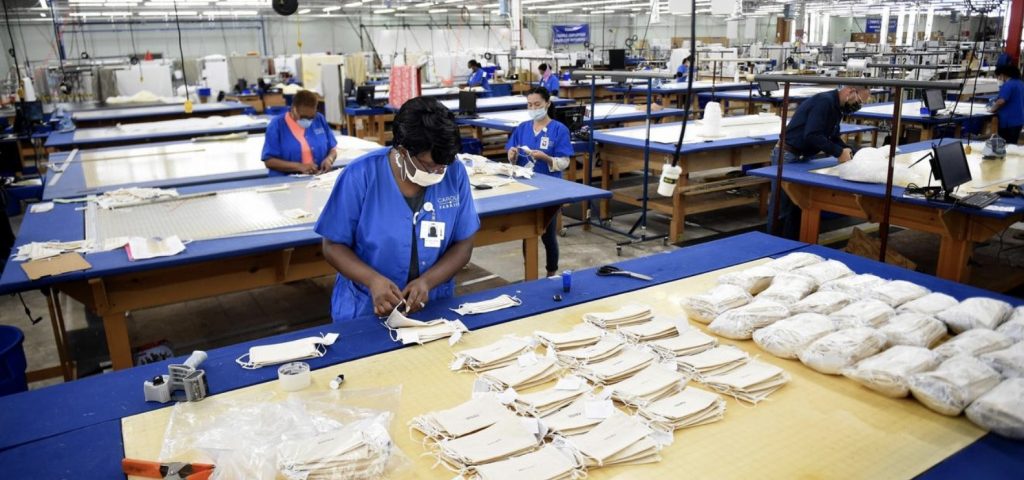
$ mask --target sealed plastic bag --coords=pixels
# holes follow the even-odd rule
[[[926,295],[931,292],[926,288],[910,282],[901,280],[894,280],[875,287],[868,293],[869,297],[877,299],[886,303],[891,307],[895,308],[916,299]]]
[[[978,356],[982,354],[1004,349],[1012,345],[1013,341],[1006,335],[993,330],[979,328],[966,331],[957,335],[935,348],[934,351],[944,359],[959,355]]]
[[[764,327],[789,316],[789,310],[782,304],[766,300],[762,300],[726,312],[718,316],[708,327],[715,334],[732,339],[750,339],[755,330]]]
[[[788,272],[805,266],[824,261],[823,258],[815,254],[804,252],[794,252],[768,262],[764,266],[780,272]]]
[[[814,280],[816,286],[854,274],[844,263],[834,260],[825,260],[827,261],[817,263],[802,267],[793,271],[794,274],[806,276]]]
[[[788,273],[779,273],[773,280],[771,285],[765,290],[756,296],[756,300],[770,300],[787,306],[795,303],[802,299],[814,291],[817,285],[813,279],[805,276]]]
[[[1019,342],[1007,348],[983,354],[978,358],[996,370],[1005,378],[1009,378],[1024,377],[1024,342]]]
[[[763,265],[746,269],[741,271],[728,273],[719,277],[717,281],[719,285],[733,285],[742,288],[751,295],[755,295],[767,288],[778,271]]]
[[[966,416],[974,423],[980,427],[1003,436],[1019,440],[1024,439],[1024,378],[1012,378],[1003,381],[997,386],[974,401],[966,410]]]
[[[873,328],[859,327],[838,331],[824,336],[813,342],[806,348],[797,354],[800,361],[812,369],[825,374],[838,375],[844,369],[863,359],[880,352],[886,345],[886,336]]]
[[[750,294],[744,289],[735,285],[721,284],[702,294],[696,295],[685,300],[683,307],[690,319],[706,324],[710,322],[724,312],[748,304],[751,300]]]
[[[842,277],[823,283],[819,286],[819,291],[830,291],[841,292],[856,298],[860,298],[864,296],[873,288],[886,282],[884,279],[871,274],[861,274],[859,275],[851,275]]]
[[[886,396],[897,398],[904,397],[909,394],[909,387],[908,378],[912,375],[935,369],[941,362],[940,357],[932,351],[922,347],[899,345],[890,348],[878,354],[862,360],[853,366],[842,370],[843,375],[861,384]]]
[[[827,315],[837,311],[841,309],[853,301],[853,298],[846,294],[841,292],[827,291],[819,291],[809,295],[803,299],[790,306],[789,310],[792,314],[807,313],[815,313]]]
[[[947,331],[945,324],[932,317],[910,312],[895,315],[887,324],[878,328],[886,337],[890,345],[907,345],[923,347],[929,347],[945,336]]]
[[[909,378],[910,389],[916,399],[932,410],[945,415],[954,416],[958,415],[976,399],[999,384],[1001,378],[997,372],[976,358],[967,356],[958,356],[944,361],[936,370],[914,375]]]
[[[960,303],[956,299],[948,295],[937,292],[932,293],[906,303],[899,307],[898,311],[919,313],[925,315],[934,316],[941,312],[954,307]]]
[[[1017,342],[1024,341],[1024,306],[1016,307],[1008,320],[997,328],[998,331],[1007,335],[1015,341]]]
[[[829,316],[835,324],[837,329],[860,327],[878,328],[886,323],[893,317],[895,313],[894,309],[884,302],[874,299],[863,299],[850,304]]]
[[[946,323],[954,333],[958,333],[975,328],[995,329],[1007,319],[1013,308],[1006,302],[984,297],[972,297],[965,300],[955,307],[946,310],[936,315],[938,319]]]
[[[803,313],[776,322],[768,326],[755,331],[752,338],[757,345],[769,353],[777,357],[791,359],[797,358],[799,353],[814,341],[836,330],[832,320],[823,315],[812,313]]]

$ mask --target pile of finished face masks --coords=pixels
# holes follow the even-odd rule
[[[706,376],[703,381],[706,386],[745,402],[756,404],[765,399],[771,394],[786,384],[790,379],[789,375],[779,367],[761,361],[753,360],[743,365],[724,373]]]
[[[740,271],[727,273],[718,278],[717,283],[720,285],[731,285],[739,287],[751,295],[755,295],[767,288],[778,271],[763,265],[750,268]]]
[[[531,351],[516,358],[516,361],[497,369],[488,371],[481,374],[480,379],[486,382],[492,391],[504,391],[508,389],[522,390],[548,382],[557,376],[561,370],[553,358],[545,357],[538,357]]]
[[[635,348],[625,348],[618,354],[598,362],[594,362],[580,366],[577,370],[578,374],[588,379],[595,384],[606,385],[618,382],[630,376],[652,364],[655,359],[655,355],[648,351]]]
[[[511,405],[519,414],[541,417],[548,415],[568,405],[592,391],[591,386],[581,378],[574,375],[569,375],[559,380],[554,387],[526,394],[518,394]]]
[[[576,435],[588,432],[604,420],[607,416],[595,414],[590,407],[593,403],[598,403],[591,394],[584,394],[565,407],[548,414],[541,418],[542,423],[551,431],[563,435]]]
[[[886,396],[897,398],[908,396],[909,391],[908,378],[915,374],[935,369],[941,362],[939,355],[932,351],[922,347],[900,345],[892,347],[878,354],[860,361],[856,365],[842,370],[843,375],[865,386]]]
[[[707,327],[715,334],[731,339],[744,340],[750,339],[755,329],[763,328],[789,316],[789,311],[787,307],[775,301],[760,300],[744,306],[727,311],[715,318]]]
[[[626,415],[617,410],[613,414],[586,433],[567,437],[556,441],[556,445],[567,445],[577,452],[583,459],[584,465],[588,467],[598,467],[615,465],[651,463],[660,461],[660,445],[651,438],[652,430],[638,417]]]
[[[601,328],[610,328],[644,322],[652,319],[653,315],[650,307],[642,305],[628,305],[612,312],[595,312],[584,314],[583,317],[584,321]]]
[[[543,344],[549,348],[553,348],[557,351],[568,349],[578,348],[595,344],[601,339],[604,334],[604,330],[587,323],[576,326],[569,331],[561,332],[554,332],[538,331],[534,332],[534,336]]]
[[[611,390],[611,398],[633,407],[641,407],[653,401],[674,393],[683,388],[686,383],[686,377],[677,371],[674,364],[670,367],[656,363],[647,367],[626,379],[606,387]]]
[[[749,303],[752,298],[746,289],[730,284],[721,284],[704,293],[690,297],[684,301],[682,306],[690,318],[701,323],[707,324],[726,311],[743,306]]]
[[[410,422],[410,427],[421,432],[430,439],[436,441],[458,438],[483,429],[490,426],[499,421],[507,419],[515,419],[515,415],[502,405],[494,395],[486,395],[475,398],[449,409],[429,413],[415,417]]]
[[[385,325],[392,333],[392,338],[396,341],[401,341],[404,345],[413,344],[423,344],[444,338],[453,337],[454,344],[462,334],[469,331],[460,320],[437,319],[426,322],[408,318],[401,311],[402,303],[394,309],[385,321]]]
[[[375,423],[365,425],[353,424],[338,431],[324,433],[313,437],[283,442],[278,448],[278,469],[286,478],[298,480],[317,479],[371,479],[380,478],[384,475],[393,445],[385,427]]]
[[[586,347],[563,350],[557,351],[555,355],[558,361],[563,365],[571,367],[576,367],[605,360],[619,353],[626,345],[625,341],[615,336],[606,336],[596,343]]]
[[[764,328],[755,331],[752,336],[754,341],[760,348],[777,357],[791,359],[795,359],[800,351],[819,338],[835,331],[834,322],[826,316],[814,313],[802,313],[783,320],[778,321]]]
[[[549,444],[540,449],[526,454],[500,461],[476,466],[473,480],[521,480],[526,479],[549,480],[569,480],[580,478],[581,465],[577,464],[571,452],[562,450],[553,445]]]
[[[436,454],[439,461],[453,470],[462,473],[480,465],[504,460],[533,451],[541,446],[544,433],[536,430],[536,420],[513,417],[502,419],[483,429],[458,438],[441,440],[437,444]]]
[[[663,359],[674,361],[677,356],[682,356],[696,354],[714,347],[718,344],[717,340],[695,328],[687,326],[688,327],[679,327],[677,336],[650,341],[645,344],[648,347]]]
[[[914,375],[909,378],[910,389],[914,397],[927,407],[941,414],[952,416],[958,415],[973,402],[1000,383],[1000,376],[995,370],[976,358],[967,356],[957,356],[945,361],[935,370]]]
[[[703,381],[706,376],[727,372],[744,364],[749,360],[749,355],[738,348],[726,345],[721,345],[693,355],[682,356],[675,358],[680,370],[699,381]]]
[[[632,343],[647,342],[676,336],[678,333],[677,324],[671,321],[656,318],[651,321],[624,326],[618,329],[618,333]]]
[[[676,393],[650,403],[640,408],[637,412],[658,427],[668,431],[702,425],[715,422],[723,419],[727,403],[717,394],[689,386]]]
[[[491,344],[481,347],[459,351],[455,355],[455,359],[451,365],[452,371],[458,371],[466,369],[478,372],[486,371],[505,366],[515,361],[521,355],[534,349],[536,343],[532,338],[508,336]]]

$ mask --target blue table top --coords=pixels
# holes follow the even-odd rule
[[[0,292],[24,291],[48,285],[168,267],[320,243],[321,237],[313,232],[311,222],[308,230],[280,232],[192,242],[184,252],[174,256],[129,262],[123,249],[90,254],[85,257],[93,267],[88,270],[30,281],[18,263],[9,259],[0,279]],[[531,179],[519,179],[523,183],[537,188],[529,191],[491,197],[475,200],[478,214],[483,217],[536,209],[556,205],[610,197],[611,192],[545,175],[536,175]],[[81,203],[71,204],[57,204],[51,212],[25,215],[15,242],[15,247],[31,242],[80,240],[84,238],[84,212],[80,210]],[[177,190],[184,195],[194,193],[280,184],[308,180],[303,177],[267,177],[238,181],[181,187]]]
[[[783,169],[783,181],[825,188],[877,198],[884,198],[885,185],[854,182],[841,179],[837,176],[814,173],[813,170],[834,166],[838,163],[835,158],[829,157],[806,162],[786,163]],[[1024,210],[1024,198],[1014,197],[1012,198],[1000,198],[995,205],[1014,208],[1014,212],[1007,212],[961,207],[954,207],[953,209],[967,214],[995,218],[1007,218],[1018,214]],[[895,202],[929,207],[946,210],[952,208],[949,203],[902,196],[905,188],[893,185],[892,197]],[[920,142],[899,147],[901,153],[924,151],[930,149],[933,144],[940,140]],[[750,170],[746,174],[775,179],[777,172],[775,166]],[[946,142],[959,140],[945,138]]]
[[[165,104],[161,105],[133,106],[127,105],[121,107],[74,111],[71,115],[73,121],[85,123],[94,122],[116,122],[120,120],[125,120],[149,117],[157,118],[171,116],[185,116],[183,104]],[[249,105],[239,102],[217,102],[213,103],[200,103],[194,104],[192,113],[218,113],[244,110]]]
[[[370,116],[390,114],[394,112],[386,108],[382,107],[347,106],[344,109],[344,114],[348,116]]]
[[[595,116],[593,123],[587,115],[585,125],[604,125],[645,120],[648,116],[645,111],[637,111],[633,105],[623,105],[622,109],[606,116]],[[503,120],[482,117],[478,118],[460,118],[456,120],[458,124],[485,128],[502,131],[512,132],[518,124],[512,124]],[[682,117],[684,112],[682,109],[670,108],[665,108],[659,111],[651,112],[650,118]]]
[[[700,86],[694,85],[693,92],[698,93],[715,91],[716,92],[723,92],[737,90],[747,90],[751,84],[747,82],[735,82],[729,81],[715,82],[712,86],[711,82],[706,81],[702,81]],[[687,84],[684,82],[669,82],[653,88],[651,93],[660,94],[676,94],[687,93]],[[646,94],[648,90],[647,84],[639,84],[630,86],[615,86],[607,87],[608,91],[616,93]]]
[[[917,113],[909,115],[905,113],[901,114],[901,121],[926,125],[957,123],[962,123],[976,119],[985,119],[992,118],[994,115],[981,106],[974,111],[970,116],[966,115],[927,116]],[[888,110],[884,113],[876,112],[866,112],[862,110],[849,115],[850,117],[874,120],[893,120],[892,110]],[[895,102],[872,103],[867,106],[887,106],[891,108]],[[915,100],[910,100],[903,103],[917,102],[921,101]],[[963,104],[968,102],[960,102]]]
[[[164,405],[143,402],[140,384],[145,380],[166,371],[167,364],[181,362],[179,358],[0,398],[0,461],[0,466],[10,478],[77,478],[85,468],[90,478],[120,478],[120,460],[124,455],[119,418],[157,409]],[[473,330],[704,273],[764,257],[777,257],[793,251],[807,251],[842,261],[857,273],[871,273],[886,278],[908,280],[961,300],[973,296],[990,296],[1018,305],[1019,300],[818,246],[811,246],[754,232],[690,247],[622,262],[620,267],[653,276],[654,282],[640,282],[627,278],[597,277],[594,269],[575,271],[573,289],[559,304],[550,299],[552,291],[561,291],[561,283],[545,279],[502,287],[466,296],[434,302],[423,311],[422,318],[450,315],[448,308],[506,293],[530,300],[519,307],[461,319]],[[404,347],[392,341],[378,320],[366,316],[326,327],[316,327],[208,351],[209,358],[204,364],[212,395],[276,379],[276,369],[269,367],[251,371],[240,369],[233,361],[252,346],[287,341],[334,331],[343,332],[339,342],[328,348],[324,357],[307,361],[314,370]],[[990,434],[923,473],[922,478],[965,478],[963,472],[970,472],[972,478],[1016,478],[1024,468],[1024,444]]]
[[[263,132],[267,129],[265,124],[240,127],[227,127],[211,129],[183,130],[166,131],[158,133],[128,134],[109,137],[91,138],[75,140],[75,132],[87,129],[79,129],[67,132],[52,132],[45,143],[45,147],[63,150],[69,150],[75,148],[95,148],[129,143],[136,144],[170,140],[245,132]]]
[[[683,143],[681,150],[681,154],[760,145],[773,144],[777,142],[779,135],[775,134],[759,137],[751,137],[731,138],[695,143]],[[630,131],[641,131],[646,127],[627,127],[615,129],[599,130],[594,133],[594,140],[601,144],[613,145],[636,149],[644,149],[644,140],[608,134],[609,132]],[[658,153],[674,154],[675,144],[670,144],[650,142],[650,151]],[[872,131],[874,127],[850,124],[841,124],[842,134]],[[673,123],[664,123],[659,125],[673,125]],[[687,128],[700,128],[692,125]]]

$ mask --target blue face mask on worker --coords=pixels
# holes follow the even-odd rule
[[[544,118],[547,114],[547,105],[539,108],[529,108],[528,113],[532,121],[533,120],[538,120]]]
[[[296,121],[297,124],[304,129],[308,129],[312,124],[314,118],[302,118],[298,113],[293,110],[296,117],[300,117]]]

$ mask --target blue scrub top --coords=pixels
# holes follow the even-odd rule
[[[1024,125],[1024,81],[1017,79],[1009,79],[1000,87],[998,98],[1003,99],[1005,103],[997,112],[1000,128],[1015,127]]]
[[[689,68],[685,64],[681,64],[677,70],[678,78],[677,76],[676,82],[686,82],[688,79]]]
[[[388,154],[391,148],[382,148],[358,158],[343,170],[315,226],[315,231],[330,241],[348,246],[366,264],[392,281],[402,290],[406,285],[412,248],[412,228],[415,228],[420,274],[431,268],[454,243],[471,238],[480,226],[467,173],[458,161],[448,167],[442,181],[425,189],[424,207],[420,209],[414,226],[413,215],[392,174]],[[373,302],[368,288],[338,274],[332,297],[332,318],[335,322],[373,314]],[[427,247],[420,233],[423,221],[443,222],[445,231],[440,248]],[[453,296],[455,287],[453,278],[431,290],[429,296],[431,300]],[[426,203],[433,205],[434,213],[426,212]]]
[[[546,80],[542,78],[539,85],[548,90],[551,95],[556,95],[558,91],[559,87],[559,83],[558,79],[556,75],[552,74]]]
[[[485,71],[481,68],[471,73],[469,78],[467,82],[467,85],[472,87],[479,86],[485,89],[489,89],[489,82]]]
[[[267,127],[261,158],[264,162],[272,157],[297,163],[301,163],[301,146],[291,133],[285,119],[287,112],[276,117],[272,118]],[[305,138],[312,151],[314,163],[318,166],[331,150],[336,147],[337,141],[334,134],[323,115],[317,113],[310,127],[305,130]],[[289,174],[269,169],[269,176],[283,176]]]
[[[540,150],[552,157],[572,157],[574,152],[569,131],[565,125],[555,120],[551,120],[547,126],[537,134],[534,133],[533,120],[520,123],[509,137],[506,146],[506,150],[516,147],[526,146],[533,150]],[[534,171],[560,178],[563,174],[559,171],[551,171],[547,163],[539,160],[534,162]],[[524,167],[529,161],[524,154],[520,154],[517,163]]]

